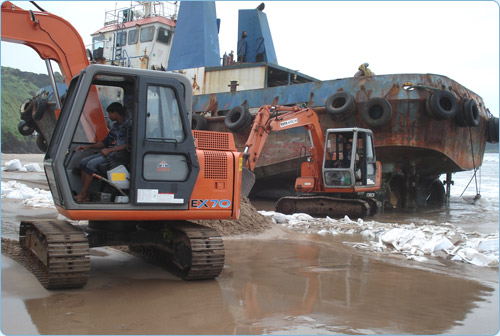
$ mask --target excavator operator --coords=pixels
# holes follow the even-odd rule
[[[348,141],[345,145],[344,148],[343,155],[342,159],[338,160],[334,163],[334,167],[339,168],[349,168],[350,166],[352,150],[352,142]]]
[[[106,163],[109,158],[113,158],[123,164],[127,164],[130,159],[127,151],[131,143],[131,120],[126,118],[126,109],[119,102],[114,102],[109,105],[107,110],[110,120],[114,122],[113,126],[106,137],[100,142],[90,145],[77,147],[76,150],[80,150],[85,151],[91,149],[100,149],[100,152],[89,156],[81,160],[80,164],[82,183],[82,190],[76,197],[77,202],[89,202],[88,190],[93,180],[93,174],[97,173],[99,166]]]

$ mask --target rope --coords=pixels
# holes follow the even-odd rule
[[[460,196],[462,196],[472,181],[473,177],[475,180],[476,190],[476,194],[475,199],[479,199],[480,198],[480,194],[478,186],[477,177],[477,171],[480,169],[476,167],[474,155],[473,145],[472,138],[472,130],[470,126],[469,128],[470,138],[471,148],[472,158],[474,170],[474,173],[469,182]]]
[[[42,12],[47,12],[42,8],[36,3],[34,2],[36,1],[30,1],[31,5],[32,4],[38,9]]]
[[[478,169],[476,170],[475,170],[473,175],[470,179],[467,185],[464,189],[460,196],[461,197],[462,197],[466,190],[467,189],[474,178]]]

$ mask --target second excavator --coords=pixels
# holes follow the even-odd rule
[[[346,215],[350,217],[363,217],[375,214],[379,207],[376,198],[376,192],[381,188],[381,164],[376,159],[372,131],[367,129],[353,128],[327,129],[325,134],[322,129],[319,120],[315,111],[309,108],[301,108],[297,106],[276,106],[264,105],[259,110],[255,117],[249,137],[245,145],[244,156],[246,169],[252,173],[256,166],[269,133],[299,127],[303,127],[309,132],[311,145],[310,153],[305,161],[301,163],[300,175],[296,180],[295,189],[301,195],[282,197],[276,204],[276,211],[288,214],[302,212],[313,215],[322,216],[342,217]],[[243,188],[245,193],[250,192],[244,182]]]

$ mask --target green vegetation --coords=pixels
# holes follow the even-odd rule
[[[35,137],[31,136],[24,137],[18,132],[17,127],[20,121],[20,108],[21,104],[25,99],[33,97],[38,91],[42,87],[50,85],[50,81],[48,75],[31,73],[8,67],[1,67],[1,140],[2,152],[8,153],[9,152],[21,153],[32,152],[40,152],[35,143]],[[56,82],[62,82],[62,76],[56,72]]]

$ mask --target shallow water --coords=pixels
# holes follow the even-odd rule
[[[449,223],[458,226],[468,232],[494,233],[498,231],[499,225],[499,153],[485,153],[483,165],[477,174],[478,190],[481,196],[478,200],[474,200],[476,193],[475,179],[470,180],[474,175],[472,171],[462,172],[453,174],[452,179],[454,183],[451,189],[450,206],[420,208],[415,210],[386,211],[368,219],[385,223],[408,224],[413,223],[417,225]],[[259,210],[274,210],[274,202],[261,199],[252,200],[252,204]],[[441,180],[446,179],[443,174]]]
[[[35,279],[5,262],[2,255],[2,331],[7,334],[33,332],[43,334],[326,334],[444,334],[448,333],[469,334],[493,334],[498,328],[498,291],[492,281],[495,273],[491,270],[481,270],[482,282],[421,269],[409,268],[356,254],[317,241],[289,239],[226,240],[227,259],[225,269],[216,281],[182,282],[160,269],[133,257],[105,249],[99,249],[109,256],[93,256],[91,277],[87,286],[81,290],[28,293],[24,290],[39,287]],[[473,323],[464,323],[471,315],[477,320]]]
[[[359,250],[344,243],[364,240],[360,235],[341,234],[324,236],[287,231],[278,226],[272,230],[256,237],[225,238],[226,262],[222,273],[215,281],[183,282],[161,269],[135,257],[107,248],[93,249],[91,275],[86,287],[79,290],[45,291],[33,276],[12,260],[2,256],[1,328],[4,334],[496,334],[499,328],[498,267],[479,267],[461,262],[433,259],[423,263],[408,260],[400,255]],[[498,231],[498,154],[486,154],[482,175],[481,199],[474,203],[475,188],[466,190],[465,197],[459,196],[471,176],[470,172],[456,174],[450,207],[411,213],[387,213],[377,216],[376,221],[400,224],[436,224],[451,223],[469,231],[490,233]],[[53,210],[24,207],[16,201],[2,199],[2,236],[16,236],[18,209],[22,207],[23,215],[34,218],[55,216]]]

